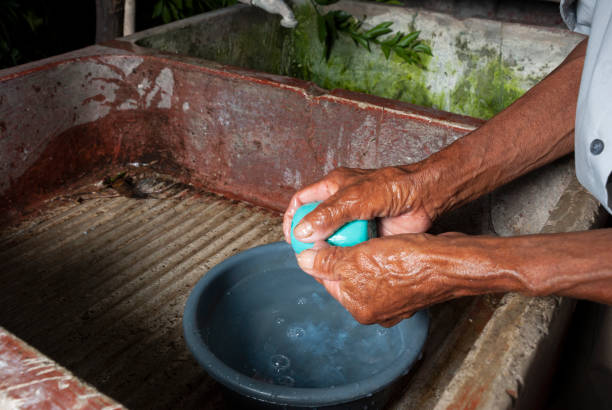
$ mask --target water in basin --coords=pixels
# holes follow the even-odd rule
[[[377,325],[367,326],[361,325],[320,286],[311,278],[299,271],[295,274],[286,270],[269,271],[258,275],[250,275],[236,284],[222,297],[216,308],[222,312],[240,312],[243,306],[242,313],[234,315],[215,315],[206,333],[214,335],[224,334],[223,338],[210,338],[210,348],[222,360],[237,371],[259,380],[281,385],[300,387],[324,387],[337,386],[364,380],[389,367],[406,348],[402,335],[396,327],[388,329]],[[274,283],[274,288],[260,286],[261,282]]]

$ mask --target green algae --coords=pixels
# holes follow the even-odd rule
[[[438,99],[431,93],[426,83],[425,70],[414,65],[408,64],[393,54],[387,60],[378,46],[373,45],[370,52],[356,46],[351,39],[342,35],[335,43],[328,61],[323,58],[323,47],[317,37],[317,30],[313,7],[304,4],[294,10],[299,23],[298,29],[291,33],[292,52],[287,54],[294,60],[290,70],[284,74],[311,81],[326,89],[340,88],[413,103],[426,106],[433,106]],[[431,56],[422,56],[423,64],[426,68],[431,60]]]
[[[424,58],[424,69],[404,62],[394,54],[387,60],[378,47],[372,47],[371,53],[356,47],[351,40],[343,36],[336,42],[328,62],[323,57],[323,45],[318,41],[314,8],[304,4],[294,10],[300,27],[290,34],[290,41],[284,44],[291,49],[282,54],[291,61],[281,65],[287,69],[283,74],[311,81],[326,89],[345,89],[393,99],[486,119],[490,118],[512,103],[527,90],[520,85],[524,82],[511,62],[502,61],[500,53],[491,46],[471,50],[465,37],[458,36],[455,43],[456,61],[446,61],[443,72],[428,70],[432,57]],[[432,85],[440,75],[458,77],[452,89],[437,92],[432,89]],[[434,44],[434,58],[436,52]]]
[[[482,47],[478,49],[470,49],[467,40],[459,34],[455,42],[455,50],[458,60],[464,64],[464,72],[449,95],[448,111],[472,116],[484,119],[489,119],[508,106],[525,93],[526,89],[521,86],[521,78],[515,72],[520,72],[519,68],[514,71],[515,62],[503,61],[500,52],[492,47]]]

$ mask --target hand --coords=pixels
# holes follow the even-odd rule
[[[490,250],[498,248],[497,238],[475,237],[455,233],[441,235],[415,234],[373,239],[353,247],[329,247],[307,250],[298,255],[298,263],[305,272],[315,277],[360,323],[367,324],[378,323],[384,326],[392,326],[424,307],[461,296],[520,289],[520,287],[495,261]]]
[[[291,222],[296,210],[302,205],[315,201],[324,201],[316,209],[302,219],[294,231],[295,236],[305,242],[313,242],[326,239],[344,224],[357,219],[369,220],[377,217],[382,218],[379,224],[379,236],[397,235],[403,233],[417,233],[424,232],[431,226],[432,220],[423,204],[431,195],[425,191],[426,185],[423,180],[422,173],[409,170],[405,167],[388,167],[374,170],[338,168],[319,181],[302,189],[294,194],[284,215],[283,228],[286,241],[290,243]]]

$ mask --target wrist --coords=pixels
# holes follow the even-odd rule
[[[513,245],[513,238],[504,238],[485,236],[459,236],[452,238],[447,245],[451,254],[455,255],[457,267],[454,271],[458,272],[457,276],[470,288],[472,295],[495,293],[517,292],[536,296],[539,288],[538,284],[527,276],[521,250]]]
[[[429,218],[434,221],[441,215],[452,208],[452,192],[449,188],[449,181],[446,181],[446,175],[453,164],[446,162],[444,158],[440,158],[434,154],[434,155],[418,163],[407,165],[403,167],[415,189],[415,196],[412,201],[415,208],[422,207]]]

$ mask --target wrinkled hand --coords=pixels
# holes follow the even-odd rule
[[[425,307],[460,296],[471,295],[509,288],[503,272],[495,272],[500,268],[490,262],[488,250],[490,241],[484,237],[473,237],[455,233],[441,235],[417,234],[402,235],[373,239],[353,247],[334,247],[317,243],[325,248],[306,250],[298,255],[298,263],[305,272],[315,277],[360,323],[367,324],[378,323],[384,326],[392,326]]]
[[[306,242],[313,242],[326,239],[344,224],[357,219],[368,220],[381,217],[379,225],[379,236],[397,235],[403,233],[416,233],[425,232],[431,225],[432,221],[423,203],[428,197],[421,174],[402,167],[388,167],[374,170],[338,168],[319,181],[302,189],[294,194],[284,215],[283,228],[286,241],[290,243],[291,221],[297,209],[304,204],[316,201],[323,201],[316,209],[303,218],[294,231],[295,237]]]

